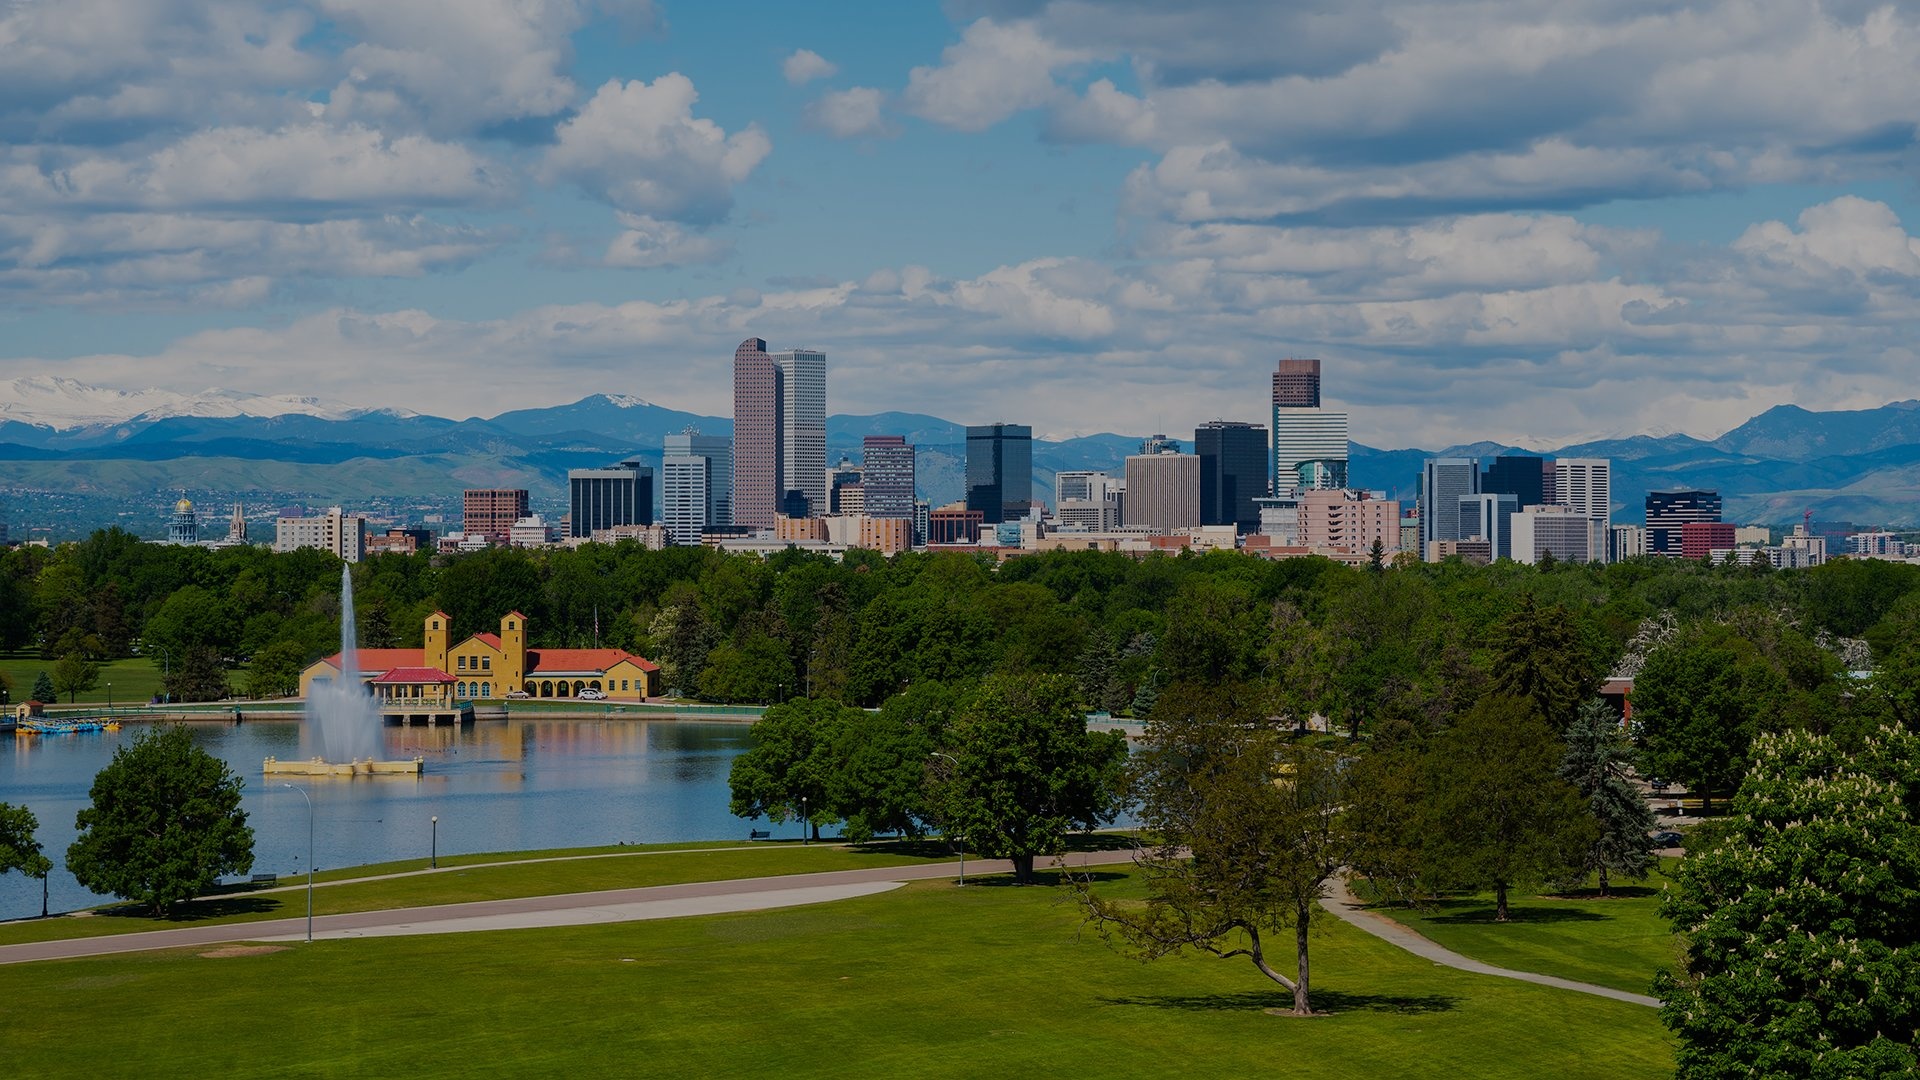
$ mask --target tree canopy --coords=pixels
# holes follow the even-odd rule
[[[160,917],[167,915],[174,905],[208,890],[223,874],[249,872],[253,862],[253,833],[241,804],[242,780],[217,759],[195,745],[187,729],[177,725],[153,729],[116,749],[112,761],[96,775],[90,790],[90,804],[76,815],[77,838],[67,850],[66,864],[79,883],[91,890],[139,902]]]
[[[17,871],[29,877],[45,880],[52,867],[51,861],[44,855],[42,846],[36,835],[38,824],[37,818],[29,808],[0,802],[0,874]],[[43,898],[43,917],[46,912]]]

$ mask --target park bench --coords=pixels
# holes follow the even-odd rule
[[[251,884],[258,886],[263,885],[271,886],[277,884],[277,873],[256,873],[251,876]]]
[[[750,829],[749,840],[762,840],[769,839],[771,834],[769,830]]]

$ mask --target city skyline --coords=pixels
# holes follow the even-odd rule
[[[298,394],[461,417],[564,402],[582,385],[724,415],[722,343],[752,334],[832,350],[843,411],[1015,415],[1048,435],[1176,430],[1213,416],[1259,421],[1236,407],[1280,355],[1327,357],[1347,372],[1324,402],[1388,446],[1445,446],[1483,439],[1530,448],[1641,432],[1716,435],[1774,404],[1859,409],[1910,396],[1920,259],[1907,136],[1920,116],[1920,16],[1889,5],[1586,4],[1520,9],[1384,0],[1359,10],[1220,3],[1166,16],[1151,5],[1113,3],[1098,19],[1069,2],[873,9],[856,36],[775,4],[721,11],[672,4],[572,3],[501,9],[444,26],[399,2],[378,8],[330,0],[220,9],[102,0],[104,33],[84,41],[62,31],[55,5],[17,5],[0,19],[0,85],[13,90],[0,188],[1,378],[54,374],[115,388]]]

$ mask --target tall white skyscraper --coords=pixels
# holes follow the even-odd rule
[[[782,499],[793,490],[805,494],[811,516],[822,516],[828,511],[826,436],[826,354],[820,350],[798,349],[770,354],[778,373],[780,392],[779,406],[782,448]]]
[[[1556,501],[1576,514],[1601,522],[1611,522],[1610,459],[1562,458],[1555,461]]]
[[[1348,451],[1348,414],[1319,408],[1302,408],[1276,405],[1273,410],[1273,439],[1274,457],[1273,494],[1282,497],[1295,494],[1302,488],[1301,467],[1310,463],[1326,463],[1326,468],[1309,468],[1310,472],[1323,476],[1337,473],[1337,481],[1312,485],[1318,487],[1344,487]]]
[[[709,526],[732,524],[732,441],[722,436],[704,436],[691,428],[682,434],[666,436],[663,442],[662,477],[662,522],[673,545],[699,545],[702,531]]]

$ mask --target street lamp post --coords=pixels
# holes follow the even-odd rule
[[[431,864],[431,868],[437,869],[437,815],[431,817],[432,831]]]
[[[309,813],[309,859],[307,881],[307,920],[306,939],[309,944],[312,940],[313,908],[314,837],[314,815],[311,800],[304,788],[283,781],[282,786],[299,792],[306,802]]]
[[[801,822],[803,841],[803,846],[809,845],[809,820],[807,812],[807,797],[801,796],[802,809]]]
[[[964,887],[965,881],[965,841],[963,835],[959,839],[959,857],[960,865],[958,887]],[[959,765],[958,760],[951,755],[941,752],[934,752],[931,756],[943,758],[950,762],[957,769]]]
[[[112,710],[112,695],[111,691],[112,685],[110,681],[106,683],[108,702],[108,713],[111,714]]]

